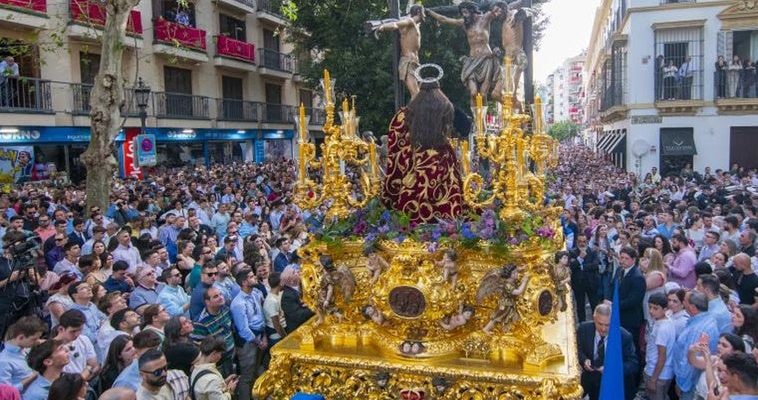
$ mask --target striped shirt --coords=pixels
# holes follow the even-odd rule
[[[228,306],[223,306],[215,315],[208,312],[207,308],[204,308],[196,322],[193,321],[194,329],[191,335],[192,339],[199,342],[208,336],[218,336],[224,339],[226,346],[226,352],[225,357],[230,356],[234,349],[234,341],[232,327],[232,317]]]

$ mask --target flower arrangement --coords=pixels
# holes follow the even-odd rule
[[[556,232],[542,217],[530,215],[517,227],[509,226],[499,218],[494,208],[485,209],[480,214],[471,211],[454,220],[440,221],[436,223],[418,224],[412,221],[406,214],[386,208],[379,199],[373,199],[365,208],[357,210],[347,218],[326,223],[319,227],[312,228],[311,232],[318,239],[330,244],[335,244],[347,240],[363,240],[366,246],[371,246],[378,241],[391,240],[400,243],[408,239],[426,243],[429,251],[434,252],[441,247],[456,245],[471,249],[486,248],[498,253],[506,253],[512,248],[533,239],[547,246],[554,239]]]

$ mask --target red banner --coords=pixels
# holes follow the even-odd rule
[[[155,37],[157,41],[172,44],[176,42],[186,47],[206,50],[206,32],[203,30],[168,21],[160,16],[155,22]]]
[[[135,139],[140,133],[141,129],[136,127],[125,128],[125,139],[126,139],[122,145],[122,169],[124,177],[134,177],[142,180],[143,176],[141,169],[135,165],[136,162]]]
[[[46,0],[0,0],[0,4],[2,4],[20,8],[22,8],[42,13],[46,13]]]
[[[225,36],[217,36],[217,55],[239,59],[248,62],[254,62],[254,46],[253,44],[241,41]]]
[[[107,14],[104,4],[96,0],[70,0],[70,12],[72,20],[85,24],[91,24],[100,28],[105,25]],[[139,34],[141,35],[143,32],[140,12],[136,10],[131,10],[127,25],[127,32]]]

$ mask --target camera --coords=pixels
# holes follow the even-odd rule
[[[8,245],[7,248],[14,260],[16,269],[25,269],[34,266],[41,240],[37,234],[26,235],[25,239],[13,243]]]

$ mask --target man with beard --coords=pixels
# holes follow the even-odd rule
[[[160,350],[154,349],[149,349],[137,359],[142,382],[136,393],[138,400],[166,400],[187,397],[189,384],[187,376],[182,371],[174,370],[168,370],[166,358]],[[173,384],[176,379],[184,381],[184,385],[179,385]],[[185,393],[176,393],[177,389]]]
[[[501,44],[505,55],[511,58],[514,68],[512,87],[504,89],[512,91],[515,96],[519,86],[521,75],[526,68],[528,59],[523,47],[524,29],[524,22],[529,16],[530,10],[525,8],[515,9],[521,6],[521,0],[509,4],[502,1],[498,1],[492,4],[492,8],[500,8],[500,13],[505,16],[505,20],[502,25],[501,30]],[[500,85],[504,84],[504,80],[500,80]],[[497,94],[501,90],[496,90]]]
[[[476,95],[481,93],[486,103],[486,97],[492,91],[493,98],[499,99],[500,94],[495,92],[496,85],[500,77],[500,64],[498,58],[493,53],[489,44],[490,26],[493,21],[502,16],[503,7],[507,8],[507,4],[492,8],[482,15],[477,4],[469,1],[463,1],[458,6],[462,19],[456,19],[443,16],[431,10],[427,10],[428,14],[438,21],[445,24],[462,27],[466,34],[470,50],[469,56],[462,57],[463,63],[461,73],[461,80],[468,89],[472,108],[476,103]]]
[[[410,10],[410,15],[397,20],[382,21],[377,27],[370,21],[367,22],[367,28],[375,34],[382,32],[396,30],[400,32],[400,49],[401,55],[398,68],[400,80],[404,82],[413,99],[419,91],[419,84],[413,72],[420,66],[418,53],[421,43],[420,25],[425,19],[424,7],[420,5],[413,5]]]

